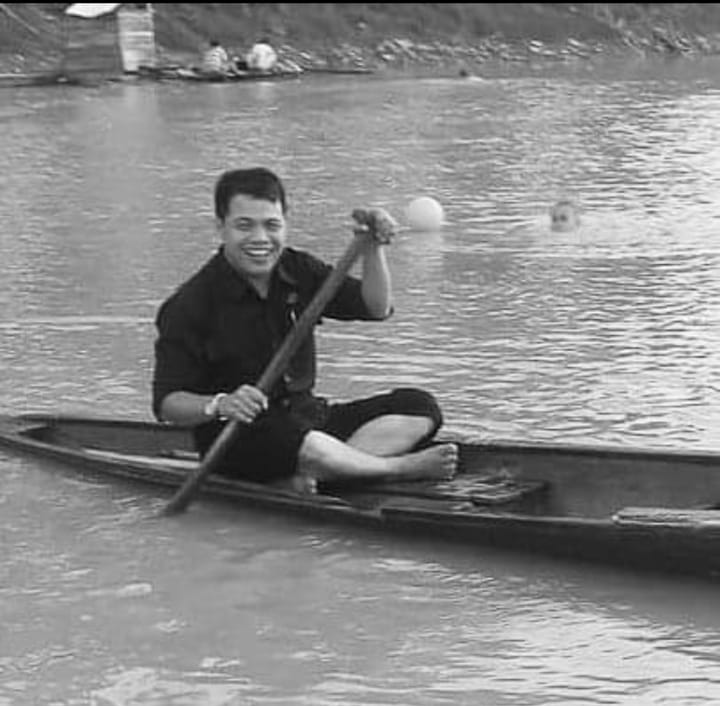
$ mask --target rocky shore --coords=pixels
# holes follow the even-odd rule
[[[366,26],[364,21],[337,15],[332,16],[338,31],[329,35],[335,40],[304,35],[318,18],[309,18],[305,25],[289,30],[289,19],[272,15],[272,21],[262,20],[276,29],[270,34],[283,64],[310,70],[359,70],[379,72],[482,74],[491,66],[548,65],[597,60],[610,56],[653,57],[657,56],[694,57],[720,54],[720,20],[703,22],[697,15],[682,22],[670,12],[674,6],[646,5],[654,12],[631,22],[613,10],[599,11],[600,5],[594,5],[596,15],[588,17],[587,6],[564,5],[562,18],[548,16],[560,6],[542,5],[544,25],[526,29],[526,38],[509,37],[508,32],[496,31],[478,38],[461,37],[462,32],[454,32],[455,39],[400,35],[400,27],[389,24],[383,32]],[[22,15],[18,6],[1,5],[8,21],[23,37],[12,36],[0,42],[0,74],[15,74],[58,70],[62,56],[58,13],[50,13],[48,4],[42,7],[27,4]],[[198,48],[214,27],[206,24],[212,16],[196,14],[184,18],[185,25],[180,27],[181,8],[192,8],[192,13],[200,13],[203,6],[184,6],[158,5],[158,52],[160,64],[190,66],[199,60]],[[498,27],[515,28],[521,20],[519,16],[494,17]],[[241,55],[245,49],[232,41],[223,40],[230,52]],[[332,11],[350,13],[350,5],[334,5]],[[520,12],[521,6],[504,5],[508,12]]]
[[[627,31],[617,40],[581,40],[570,37],[560,42],[546,42],[535,39],[509,41],[500,36],[492,36],[473,44],[455,44],[436,41],[420,42],[405,38],[385,39],[372,48],[343,43],[327,51],[300,50],[288,45],[280,46],[279,57],[293,62],[304,68],[359,68],[377,71],[390,70],[455,69],[471,72],[481,72],[483,66],[503,62],[526,64],[538,62],[574,62],[606,56],[619,56],[625,54],[648,57],[659,56],[675,56],[694,57],[720,54],[720,34],[709,37],[696,34],[674,32],[658,27],[648,36]]]

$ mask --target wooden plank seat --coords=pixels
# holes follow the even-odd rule
[[[720,530],[720,510],[706,509],[681,509],[658,507],[626,507],[615,513],[612,518],[614,523],[621,526],[634,527],[640,526],[661,528],[666,527],[693,529],[715,529]]]

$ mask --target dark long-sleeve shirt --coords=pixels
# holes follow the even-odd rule
[[[242,384],[256,384],[277,349],[323,282],[332,268],[308,253],[291,248],[285,248],[271,278],[267,299],[261,298],[255,289],[232,268],[220,249],[214,256],[161,305],[156,320],[158,335],[155,346],[155,365],[153,381],[153,411],[158,418],[162,400],[173,391],[185,391],[204,394],[233,391]],[[314,386],[316,371],[314,334],[310,334],[293,357],[285,375],[269,394],[271,400],[297,393],[311,392]],[[373,320],[362,297],[360,280],[348,275],[322,316],[347,320]]]

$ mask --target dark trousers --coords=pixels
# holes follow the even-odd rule
[[[306,434],[313,429],[322,431],[345,442],[361,427],[373,419],[390,414],[427,417],[434,422],[431,430],[418,446],[430,440],[442,424],[442,414],[434,397],[425,391],[414,388],[397,388],[389,392],[345,403],[328,404],[325,399],[305,394],[276,401],[250,425],[238,425],[237,433],[226,455],[215,470],[219,473],[255,482],[269,482],[294,475],[297,471],[298,453]],[[203,457],[225,425],[221,421],[198,426],[194,431],[196,445]]]

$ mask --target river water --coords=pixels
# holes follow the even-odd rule
[[[339,400],[402,384],[421,384],[441,398],[448,429],[492,439],[543,440],[686,449],[720,449],[720,64],[707,60],[496,76],[487,80],[329,77],[253,85],[118,84],[88,89],[19,89],[0,93],[0,254],[0,410],[148,418],[154,311],[161,300],[215,250],[211,188],[225,168],[263,164],[281,173],[290,193],[291,242],[334,261],[349,243],[349,213],[356,206],[382,205],[400,218],[412,197],[429,194],[444,204],[448,223],[440,234],[401,233],[391,250],[396,310],[389,322],[354,325],[326,321],[319,334],[320,391]],[[146,489],[74,475],[70,470],[0,452],[0,706],[50,705],[422,704],[714,704],[720,700],[720,614],[716,585],[394,538],[200,502],[179,519],[147,520],[166,498]],[[549,233],[547,208],[566,195],[582,204],[582,227],[572,234]]]

